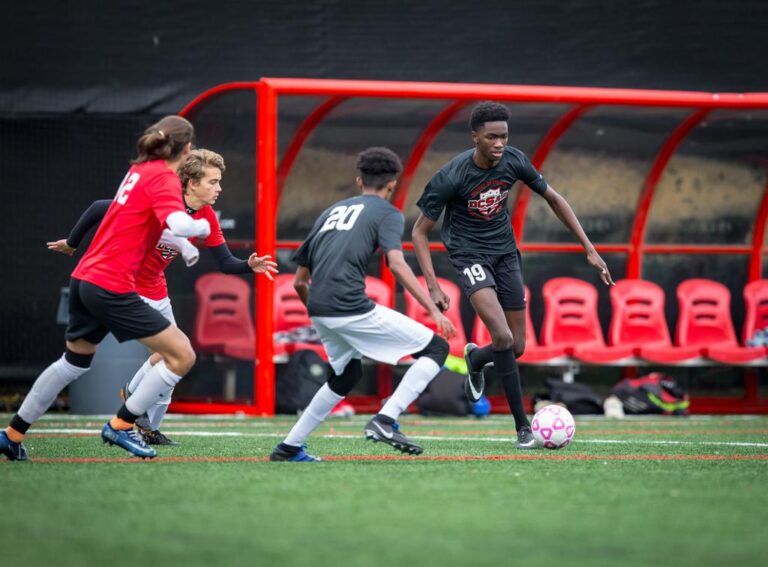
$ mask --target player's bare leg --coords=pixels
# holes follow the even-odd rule
[[[516,359],[517,353],[523,354],[525,347],[525,311],[503,311],[494,288],[481,288],[470,297],[470,302],[477,313],[490,332],[492,341],[491,345],[476,349],[471,354],[470,361],[474,368],[480,368],[493,360],[497,375],[501,381],[518,431],[518,448],[532,448],[534,444],[524,407],[519,370]]]

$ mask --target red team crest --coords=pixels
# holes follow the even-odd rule
[[[506,201],[509,191],[508,187],[509,183],[502,180],[490,180],[483,183],[471,191],[470,198],[467,203],[468,214],[474,217],[484,219],[489,219],[494,217],[505,207]]]
[[[163,244],[158,243],[156,247],[160,254],[163,259],[169,262],[179,255],[178,251]]]

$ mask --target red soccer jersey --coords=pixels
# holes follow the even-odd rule
[[[168,247],[158,242],[148,253],[137,275],[137,291],[141,296],[155,300],[163,299],[168,296],[167,284],[164,272],[167,267],[179,254],[176,250]],[[204,244],[207,247],[219,246],[225,242],[218,218],[210,205],[206,205],[191,215],[195,220],[203,218],[209,221],[211,231],[209,236],[205,239]],[[190,241],[194,244],[200,239],[191,237]]]
[[[119,188],[87,251],[72,274],[74,278],[86,281],[115,293],[128,293],[136,290],[137,274],[147,253],[158,241],[168,215],[177,211],[185,212],[180,181],[176,173],[169,168],[163,160],[154,160],[132,166]]]

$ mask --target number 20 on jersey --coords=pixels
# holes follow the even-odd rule
[[[348,206],[343,205],[334,208],[330,213],[328,217],[322,226],[319,232],[324,232],[330,230],[348,231],[352,229],[364,207],[363,203],[354,205]]]

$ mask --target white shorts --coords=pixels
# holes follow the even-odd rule
[[[378,304],[373,310],[365,314],[342,317],[315,316],[310,318],[317,330],[335,373],[339,375],[352,359],[364,356],[377,361],[395,365],[401,358],[423,350],[433,338],[434,334],[432,330],[398,312]]]
[[[176,325],[175,318],[172,309],[170,298],[168,297],[158,300],[154,300],[146,297],[140,296],[143,301],[162,314],[171,324]]]

